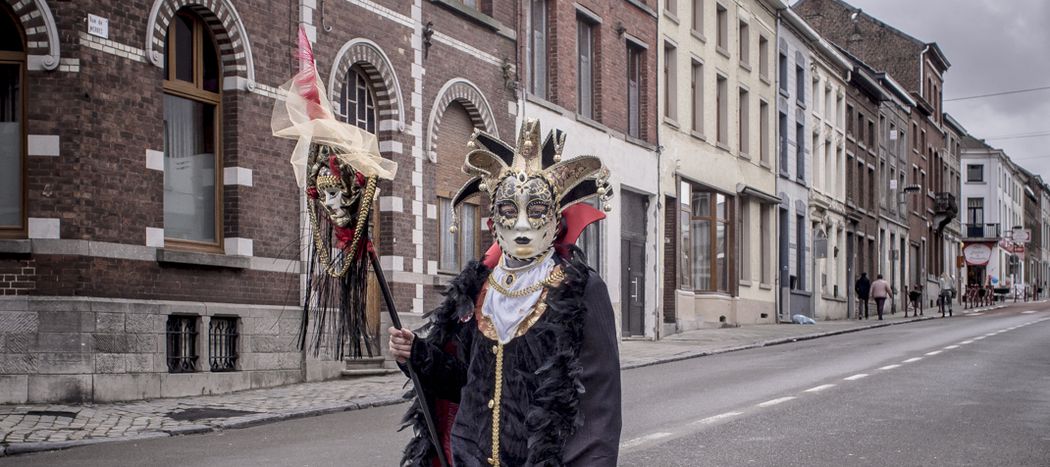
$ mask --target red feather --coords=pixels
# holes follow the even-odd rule
[[[297,54],[300,70],[294,78],[295,91],[308,102],[307,115],[312,119],[322,118],[327,114],[321,106],[320,91],[317,85],[317,72],[314,54],[309,40],[304,29],[300,26],[298,37],[298,49]]]

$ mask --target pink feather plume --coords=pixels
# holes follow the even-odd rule
[[[323,117],[327,114],[321,106],[320,91],[317,85],[317,70],[312,47],[304,29],[299,27],[297,57],[299,61],[299,71],[294,78],[295,91],[308,102],[307,113],[311,120]]]

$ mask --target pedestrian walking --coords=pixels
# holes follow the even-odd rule
[[[877,312],[879,320],[883,320],[883,314],[884,306],[888,298],[892,298],[892,290],[888,282],[884,280],[882,275],[878,274],[875,281],[870,285],[870,292],[876,303]]]
[[[943,318],[947,312],[948,317],[952,317],[952,304],[955,294],[955,283],[953,278],[946,272],[942,274],[942,275],[939,281],[940,290],[939,297],[939,304],[941,313]]]
[[[871,283],[867,276],[867,272],[862,272],[860,277],[855,284],[855,292],[860,302],[860,306],[858,309],[858,319],[861,319],[860,308],[863,307],[863,319],[869,319],[869,312],[868,303],[871,285]]]

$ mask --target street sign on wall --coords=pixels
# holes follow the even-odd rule
[[[1016,243],[1028,243],[1031,239],[1031,229],[1013,229],[1011,240]]]

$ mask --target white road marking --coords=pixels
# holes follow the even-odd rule
[[[868,376],[868,374],[860,373],[862,374],[858,374],[848,377],[844,378],[844,380],[851,381],[858,380],[860,379]]]
[[[979,316],[984,314],[981,312],[976,312],[974,313],[970,313],[965,316]]]
[[[984,339],[987,336],[979,336],[977,337],[976,337],[972,340],[976,341]]]
[[[728,412],[720,414],[692,422],[692,424],[709,424],[725,419],[740,415],[743,413],[741,412]]]
[[[642,444],[648,441],[651,441],[671,436],[671,433],[661,432],[657,432],[630,440],[625,442],[621,444],[621,449],[625,449]]]
[[[823,385],[822,385],[805,390],[804,392],[818,392],[835,386],[835,384],[825,384]]]
[[[900,367],[902,365],[898,364],[892,364],[883,367],[877,368],[880,370],[889,370]]]
[[[923,357],[914,357],[903,361],[902,363],[910,363],[922,360]]]
[[[1022,314],[1033,314],[1037,312],[1036,310],[1027,310],[1029,311],[1024,311],[1020,313]]]
[[[960,346],[958,345],[951,345],[944,347],[945,350],[949,350],[958,348]]]
[[[930,356],[936,355],[942,352],[942,350],[938,350],[936,351],[932,351],[925,354],[925,355]]]
[[[767,407],[775,405],[795,399],[795,396],[785,396],[787,397],[782,397],[757,404],[758,407]]]
[[[959,345],[965,345],[970,344],[974,342],[973,340],[967,340],[959,343],[961,344]]]

